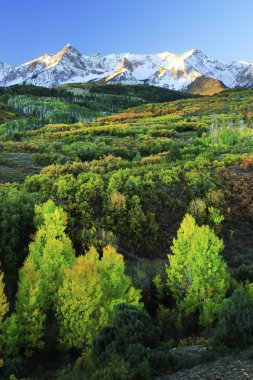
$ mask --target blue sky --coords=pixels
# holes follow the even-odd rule
[[[149,53],[168,51],[179,53],[195,48],[201,49],[209,55],[226,62],[234,60],[244,60],[253,61],[253,0],[116,0],[1,0],[0,15],[0,61],[12,64],[19,64],[46,53],[55,53],[69,42],[84,54],[98,53],[105,54],[114,52]]]

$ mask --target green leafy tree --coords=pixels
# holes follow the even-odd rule
[[[33,232],[34,201],[34,197],[27,193],[14,188],[9,190],[5,197],[1,200],[0,223],[0,231],[1,235],[0,246],[0,255],[5,273],[11,281],[13,288],[13,283],[15,283],[18,276],[18,270],[22,264],[27,253],[25,248],[29,241],[29,237]]]
[[[29,255],[36,271],[39,271],[41,284],[43,292],[46,296],[48,302],[52,302],[63,280],[65,269],[71,267],[75,261],[75,253],[71,241],[65,233],[67,222],[67,215],[61,207],[57,207],[53,201],[50,200],[41,206],[35,206],[35,221],[39,227],[34,242],[31,243],[29,247]],[[40,218],[43,223],[39,222]]]
[[[8,305],[6,296],[4,290],[3,273],[0,272],[0,323],[1,323],[4,317],[8,311],[9,307]]]
[[[53,309],[56,302],[57,292],[63,281],[65,269],[71,267],[75,261],[75,253],[70,240],[65,233],[67,218],[66,214],[61,208],[56,206],[53,201],[50,200],[41,206],[35,206],[35,224],[39,227],[34,240],[29,247],[29,254],[20,273],[19,286],[17,296],[16,309],[20,327],[21,334],[21,343],[25,350],[28,356],[35,350],[44,347],[45,322]]]
[[[23,332],[20,328],[19,322],[16,313],[13,313],[3,321],[1,334],[0,337],[0,341],[3,354],[3,359],[7,366],[12,362],[12,364],[16,363],[20,363],[21,358],[19,350],[20,348],[20,339]]]
[[[33,350],[43,348],[44,344],[43,338],[45,330],[46,310],[45,304],[46,298],[42,292],[41,277],[40,272],[36,270],[32,259],[28,257],[25,262],[23,267],[20,271],[18,291],[17,296],[16,309],[18,317],[19,327],[22,334],[20,344],[25,350],[26,354],[30,356]]]
[[[167,269],[168,279],[168,284],[175,299],[179,312],[188,316],[198,312],[200,317],[200,325],[206,326],[212,323],[215,316],[218,312],[229,285],[229,277],[226,265],[220,254],[223,248],[223,241],[217,237],[209,226],[198,226],[191,215],[186,214],[171,248],[173,255],[168,255],[170,265]]]
[[[6,296],[4,290],[3,273],[0,272],[0,341],[1,345],[0,347],[0,351],[2,351],[2,341],[1,336],[2,338],[3,324],[3,319],[8,311],[9,309],[9,305],[8,305]],[[3,361],[0,355],[0,368],[3,364]]]
[[[55,195],[62,200],[67,203],[69,234],[76,247],[81,251],[84,247],[85,251],[92,245],[96,246],[102,230],[101,219],[103,196],[103,189],[104,185],[101,175],[94,173],[81,173],[76,180],[72,175],[67,175],[60,177],[54,185]]]
[[[125,267],[122,255],[118,254],[113,247],[107,246],[103,251],[103,256],[99,260],[99,255],[95,248],[91,248],[89,252],[84,256],[80,256],[73,268],[66,270],[66,276],[61,287],[58,292],[56,308],[60,331],[60,342],[66,348],[70,348],[74,347],[81,348],[90,343],[101,327],[110,322],[115,306],[120,303],[124,302],[138,305],[140,300],[140,291],[135,289],[132,285],[130,279],[125,273]]]

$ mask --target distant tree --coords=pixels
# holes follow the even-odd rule
[[[141,156],[140,152],[138,151],[137,151],[133,159],[133,161],[140,161],[142,157]]]
[[[169,149],[166,156],[166,161],[171,162],[173,162],[177,160],[180,160],[182,156],[181,153],[180,149],[183,147],[182,143],[180,143],[176,141],[172,141],[169,146]]]
[[[168,284],[175,299],[179,311],[187,316],[198,312],[200,317],[200,325],[206,326],[212,323],[219,310],[229,284],[229,277],[226,265],[220,254],[223,248],[223,241],[217,237],[209,226],[203,226],[199,227],[191,215],[186,214],[171,248],[173,255],[167,255],[171,264],[167,268],[168,280]]]

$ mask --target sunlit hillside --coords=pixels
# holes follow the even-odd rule
[[[48,370],[48,378],[57,378],[59,370],[67,380],[74,372],[88,379],[138,379],[144,369],[148,379],[215,359],[237,346],[240,333],[244,334],[240,343],[244,348],[253,343],[252,336],[244,333],[252,323],[248,316],[253,308],[251,282],[253,278],[252,260],[253,204],[252,188],[253,184],[253,90],[227,90],[212,96],[193,96],[145,86],[112,86],[75,84],[53,89],[30,87],[15,87],[1,91],[0,126],[0,258],[4,275],[6,300],[0,276],[0,319],[5,315],[0,339],[5,373],[32,374],[33,378],[44,379],[41,365]],[[240,309],[234,307],[240,301],[246,320],[231,325],[231,318],[240,318]],[[192,346],[197,347],[193,360],[190,351]]]

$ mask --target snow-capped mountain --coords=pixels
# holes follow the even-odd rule
[[[205,55],[202,51],[195,49],[179,55],[167,52],[156,54],[141,55],[131,54],[112,54],[104,56],[98,54],[89,56],[83,55],[68,43],[58,54],[50,55],[46,54],[36,59],[18,66],[11,66],[0,62],[0,86],[8,86],[16,84],[32,84],[41,86],[52,87],[66,83],[97,81],[108,83],[136,84],[143,83],[179,90],[186,90],[193,82],[199,78],[209,78],[220,81],[226,86],[230,88],[239,87],[249,87],[253,86],[253,63],[238,61],[227,64],[222,63]]]
[[[1,79],[5,77],[7,75],[8,75],[9,72],[15,68],[11,66],[2,62],[0,62],[0,82],[1,84]]]

